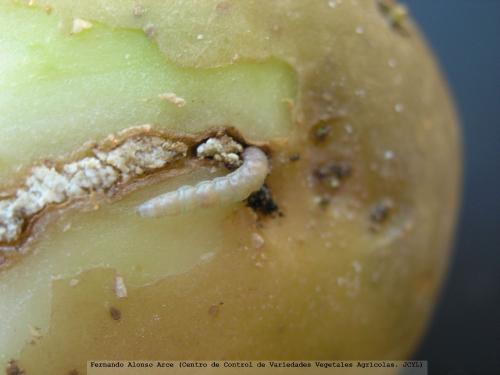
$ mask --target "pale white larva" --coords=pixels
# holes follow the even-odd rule
[[[243,153],[243,164],[236,170],[226,176],[216,178],[212,180],[203,181],[194,186],[183,186],[176,190],[158,196],[140,205],[137,210],[140,216],[147,217],[158,217],[178,214],[196,209],[202,207],[208,207],[220,203],[229,203],[242,201],[248,197],[251,193],[257,190],[262,186],[269,171],[269,164],[266,154],[258,148],[254,147],[247,147]]]

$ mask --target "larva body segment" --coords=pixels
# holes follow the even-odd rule
[[[194,186],[183,186],[176,190],[158,196],[140,205],[137,209],[138,214],[143,217],[157,217],[175,215],[203,207],[209,207],[219,203],[229,203],[242,201],[248,197],[251,193],[257,190],[262,186],[269,171],[269,164],[266,154],[260,149],[256,147],[247,147],[243,153],[243,164],[236,170],[226,176],[220,177],[207,181],[203,181]]]

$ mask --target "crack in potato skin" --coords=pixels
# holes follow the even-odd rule
[[[37,231],[41,231],[48,221],[43,218],[48,212],[91,205],[98,207],[101,202],[110,202],[118,196],[150,181],[155,183],[155,176],[169,171],[171,177],[182,170],[190,159],[200,162],[204,159],[212,159],[219,163],[234,169],[240,162],[238,153],[243,152],[243,146],[228,134],[232,134],[238,139],[243,139],[234,128],[223,128],[211,129],[197,135],[183,135],[159,131],[148,125],[144,125],[122,130],[118,135],[111,135],[99,143],[89,142],[72,155],[69,162],[65,162],[63,157],[58,158],[58,162],[47,161],[32,168],[31,173],[25,180],[24,187],[19,188],[14,192],[1,194],[14,197],[0,200],[0,251],[18,250],[26,254],[25,244],[34,239]],[[44,225],[34,229],[38,221],[42,221]],[[2,262],[1,269],[7,266],[9,262]]]

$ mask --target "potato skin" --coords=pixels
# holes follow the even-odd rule
[[[393,28],[374,1],[343,2],[332,9],[326,1],[206,1],[192,5],[180,2],[144,2],[146,13],[140,18],[131,17],[132,2],[112,2],[106,10],[94,0],[71,5],[55,0],[52,6],[68,20],[76,16],[114,26],[142,28],[147,24],[155,25],[155,40],[165,57],[182,66],[204,68],[272,58],[287,62],[298,76],[298,97],[292,108],[293,127],[286,140],[270,139],[272,170],[267,182],[282,215],[260,217],[240,204],[223,223],[223,247],[210,261],[202,262],[186,272],[172,275],[154,283],[130,288],[127,299],[117,299],[110,287],[116,274],[113,268],[84,270],[75,289],[65,280],[54,281],[50,330],[36,344],[25,346],[18,360],[27,373],[63,373],[75,368],[83,371],[87,359],[260,359],[407,359],[422,334],[446,267],[459,193],[460,165],[459,135],[454,110],[436,64],[411,21],[404,21],[404,32]],[[322,179],[321,167],[347,164],[349,173],[332,173],[338,187],[331,188],[332,179]],[[110,307],[120,310],[120,321],[110,318]],[[197,34],[203,34],[202,44],[192,40]]]

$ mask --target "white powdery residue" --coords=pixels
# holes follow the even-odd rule
[[[12,200],[5,200],[0,202],[0,240],[12,241],[18,237],[21,231],[23,221],[16,215],[13,204],[16,201]]]
[[[265,243],[265,241],[263,237],[260,234],[256,233],[252,233],[252,243],[254,247],[254,248],[259,249],[263,247]]]
[[[390,150],[386,150],[385,152],[384,150],[384,159],[389,160],[393,159],[395,155],[394,151]]]
[[[184,142],[165,140],[159,137],[147,136],[127,140],[120,146],[108,152],[94,150],[95,157],[88,157],[64,165],[59,171],[52,167],[44,165],[34,167],[30,175],[25,182],[25,186],[17,191],[15,198],[0,200],[0,242],[9,242],[17,240],[20,236],[27,219],[36,214],[51,204],[58,204],[94,193],[102,193],[120,181],[127,182],[131,177],[140,175],[149,170],[160,168],[173,159],[186,156],[188,147]]]
[[[242,161],[240,155],[243,150],[243,146],[232,139],[231,137],[225,135],[219,138],[210,138],[204,143],[197,147],[197,156],[200,158],[212,158],[218,161],[224,162],[226,164],[233,167],[237,167],[241,165]]]
[[[140,17],[144,15],[146,11],[146,9],[140,4],[135,4],[132,10],[132,13],[134,17]]]
[[[77,34],[85,30],[87,30],[93,27],[93,24],[90,22],[82,19],[76,18],[74,18],[72,24],[71,33],[73,34]]]
[[[66,191],[69,184],[67,177],[59,173],[52,167],[50,168],[46,166],[33,167],[32,174],[26,181],[27,190],[35,199],[35,204],[37,203],[42,207],[48,204],[55,203],[62,203],[67,197]]]
[[[161,94],[158,97],[163,100],[165,100],[175,105],[180,108],[186,105],[186,101],[184,98],[177,96],[175,93],[169,92]]]
[[[30,216],[37,213],[47,205],[53,203],[61,203],[67,198],[66,189],[68,184],[68,180],[54,169],[44,166],[34,167],[31,176],[27,178],[25,184],[26,188],[18,190],[14,199],[0,201],[0,241],[12,241],[17,239],[21,233],[26,217]]]
[[[203,254],[200,256],[200,260],[205,261],[207,261],[211,259],[215,256],[215,253],[213,252],[210,252]]]
[[[337,7],[337,6],[340,2],[340,0],[329,0],[328,2],[328,6],[333,9]]]
[[[16,198],[12,202],[11,208],[17,217],[23,217],[35,214],[35,213],[40,211],[44,206],[45,202],[44,199],[37,194],[30,190],[21,189],[16,192]]]
[[[173,142],[157,137],[152,136],[150,137],[138,138],[128,140],[118,147],[109,152],[94,151],[97,157],[104,162],[114,167],[120,171],[123,182],[128,181],[131,177],[140,175],[149,170],[157,169],[162,167],[175,158],[187,156],[187,145],[182,142]]]
[[[112,167],[104,165],[98,158],[88,157],[79,161],[65,165],[63,171],[69,182],[66,189],[68,197],[79,197],[84,195],[91,191],[95,191],[100,193],[109,188],[119,179],[118,174]]]
[[[128,295],[127,289],[125,284],[124,281],[123,277],[119,276],[116,276],[115,279],[115,284],[114,288],[115,294],[117,297],[118,298],[126,298]]]
[[[364,34],[364,28],[361,26],[357,26],[355,30],[356,33],[360,35],[363,34]]]
[[[63,172],[58,172],[54,167],[39,166],[32,169],[32,174],[25,180],[25,188],[18,190],[14,199],[0,201],[0,241],[12,241],[18,238],[26,219],[39,212],[48,205],[61,203],[71,198],[82,196],[91,191],[100,192],[109,187],[119,178],[113,168],[103,165],[97,158],[86,158],[77,162],[68,164],[63,168]]]

